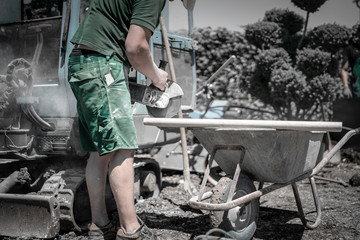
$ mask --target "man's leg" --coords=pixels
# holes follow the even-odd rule
[[[97,152],[91,152],[87,163],[86,170],[86,180],[89,196],[91,208],[92,222],[99,226],[99,227],[104,226],[109,223],[109,219],[107,214],[105,200],[105,192],[107,173],[110,158],[112,154],[108,154],[100,157]]]
[[[136,230],[140,225],[137,219],[136,214],[134,203],[134,175],[133,162],[134,150],[129,149],[124,149],[120,150],[117,150],[112,157],[109,163],[109,178],[112,191],[116,201],[119,217],[120,225],[126,232],[130,233]]]

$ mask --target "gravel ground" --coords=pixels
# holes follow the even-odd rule
[[[297,209],[291,186],[287,186],[265,195],[260,198],[260,208],[256,231],[252,240],[277,240],[281,239],[302,240],[353,240],[360,239],[360,186],[354,186],[350,183],[353,176],[360,176],[360,152],[348,151],[342,151],[342,161],[338,164],[329,165],[325,166],[318,176],[334,180],[339,182],[317,179],[316,184],[321,204],[322,213],[320,226],[313,230],[304,228],[298,215]],[[184,180],[181,172],[168,171],[163,173],[163,188],[158,197],[144,200],[136,204],[137,213],[149,227],[158,235],[165,239],[183,240],[194,239],[198,236],[206,234],[211,228],[209,213],[191,208],[188,203],[191,196],[184,188]],[[315,219],[314,207],[309,180],[305,180],[297,182],[306,216],[310,221]],[[55,239],[62,240],[74,239],[79,240],[85,240],[87,234],[79,235],[72,232],[62,234]],[[202,174],[191,174],[191,180],[194,186],[199,187]],[[207,186],[211,189],[212,185]]]
[[[336,180],[343,180],[348,186],[326,180],[317,180],[316,183],[321,204],[322,214],[320,226],[313,230],[305,229],[302,224],[297,212],[296,202],[290,185],[265,195],[260,198],[260,207],[259,218],[253,240],[277,239],[312,239],[316,240],[335,239],[351,240],[360,239],[360,186],[351,186],[349,182],[352,176],[360,173],[360,166],[355,163],[343,162],[335,166],[328,166],[324,168],[320,175],[324,177]],[[194,239],[194,237],[204,234],[211,229],[209,217],[208,213],[193,209],[189,207],[188,202],[190,195],[184,190],[182,174],[166,174],[163,178],[164,184],[164,188],[159,197],[142,202],[137,204],[137,210],[139,215],[143,218],[147,225],[151,228],[159,235],[166,239]],[[297,183],[305,213],[308,220],[315,219],[314,210],[315,209],[312,197],[310,185],[308,180],[304,180]],[[200,176],[192,174],[191,179],[194,184],[200,184]]]

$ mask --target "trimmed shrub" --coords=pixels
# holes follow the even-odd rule
[[[281,9],[275,8],[265,12],[265,16],[263,19],[264,22],[272,22],[276,23],[283,29],[283,33],[287,32],[287,35],[292,35],[298,32],[303,28],[304,22],[304,18],[298,14],[294,12],[287,9]]]
[[[313,13],[319,10],[319,8],[328,0],[291,0],[291,1],[294,5],[307,12]]]
[[[320,50],[318,49],[313,49],[305,48],[307,49],[299,50],[297,51],[296,60],[296,66],[298,70],[302,71],[304,75],[308,78],[313,78],[319,75],[326,73],[331,60],[331,54]]]
[[[247,25],[245,32],[245,39],[258,48],[263,49],[268,49],[273,46],[281,42],[281,30],[280,26],[276,23],[272,22],[258,22],[256,23]]]
[[[331,53],[335,53],[348,44],[351,34],[351,30],[345,26],[341,26],[338,24],[334,23],[332,24],[324,24],[314,28],[308,33],[309,43],[309,47],[314,48],[319,48],[323,50]]]

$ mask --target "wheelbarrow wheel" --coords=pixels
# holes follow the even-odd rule
[[[249,202],[226,211],[210,211],[210,219],[211,225],[215,228],[219,228],[223,229],[227,231],[236,232],[240,232],[246,229],[250,224],[255,226],[258,218],[259,212],[259,200],[258,198]],[[219,180],[218,184],[214,187],[213,192],[211,199],[211,203],[217,204],[221,203],[225,203],[228,197],[229,192],[232,180],[228,177],[224,177]],[[245,175],[240,175],[235,190],[232,200],[234,200],[255,191],[255,187],[252,181]]]

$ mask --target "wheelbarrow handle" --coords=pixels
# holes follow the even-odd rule
[[[317,165],[313,170],[311,175],[313,176],[320,172],[322,169],[328,162],[343,146],[351,137],[360,133],[360,127],[352,130],[351,130],[344,135],[341,139],[329,152]]]

